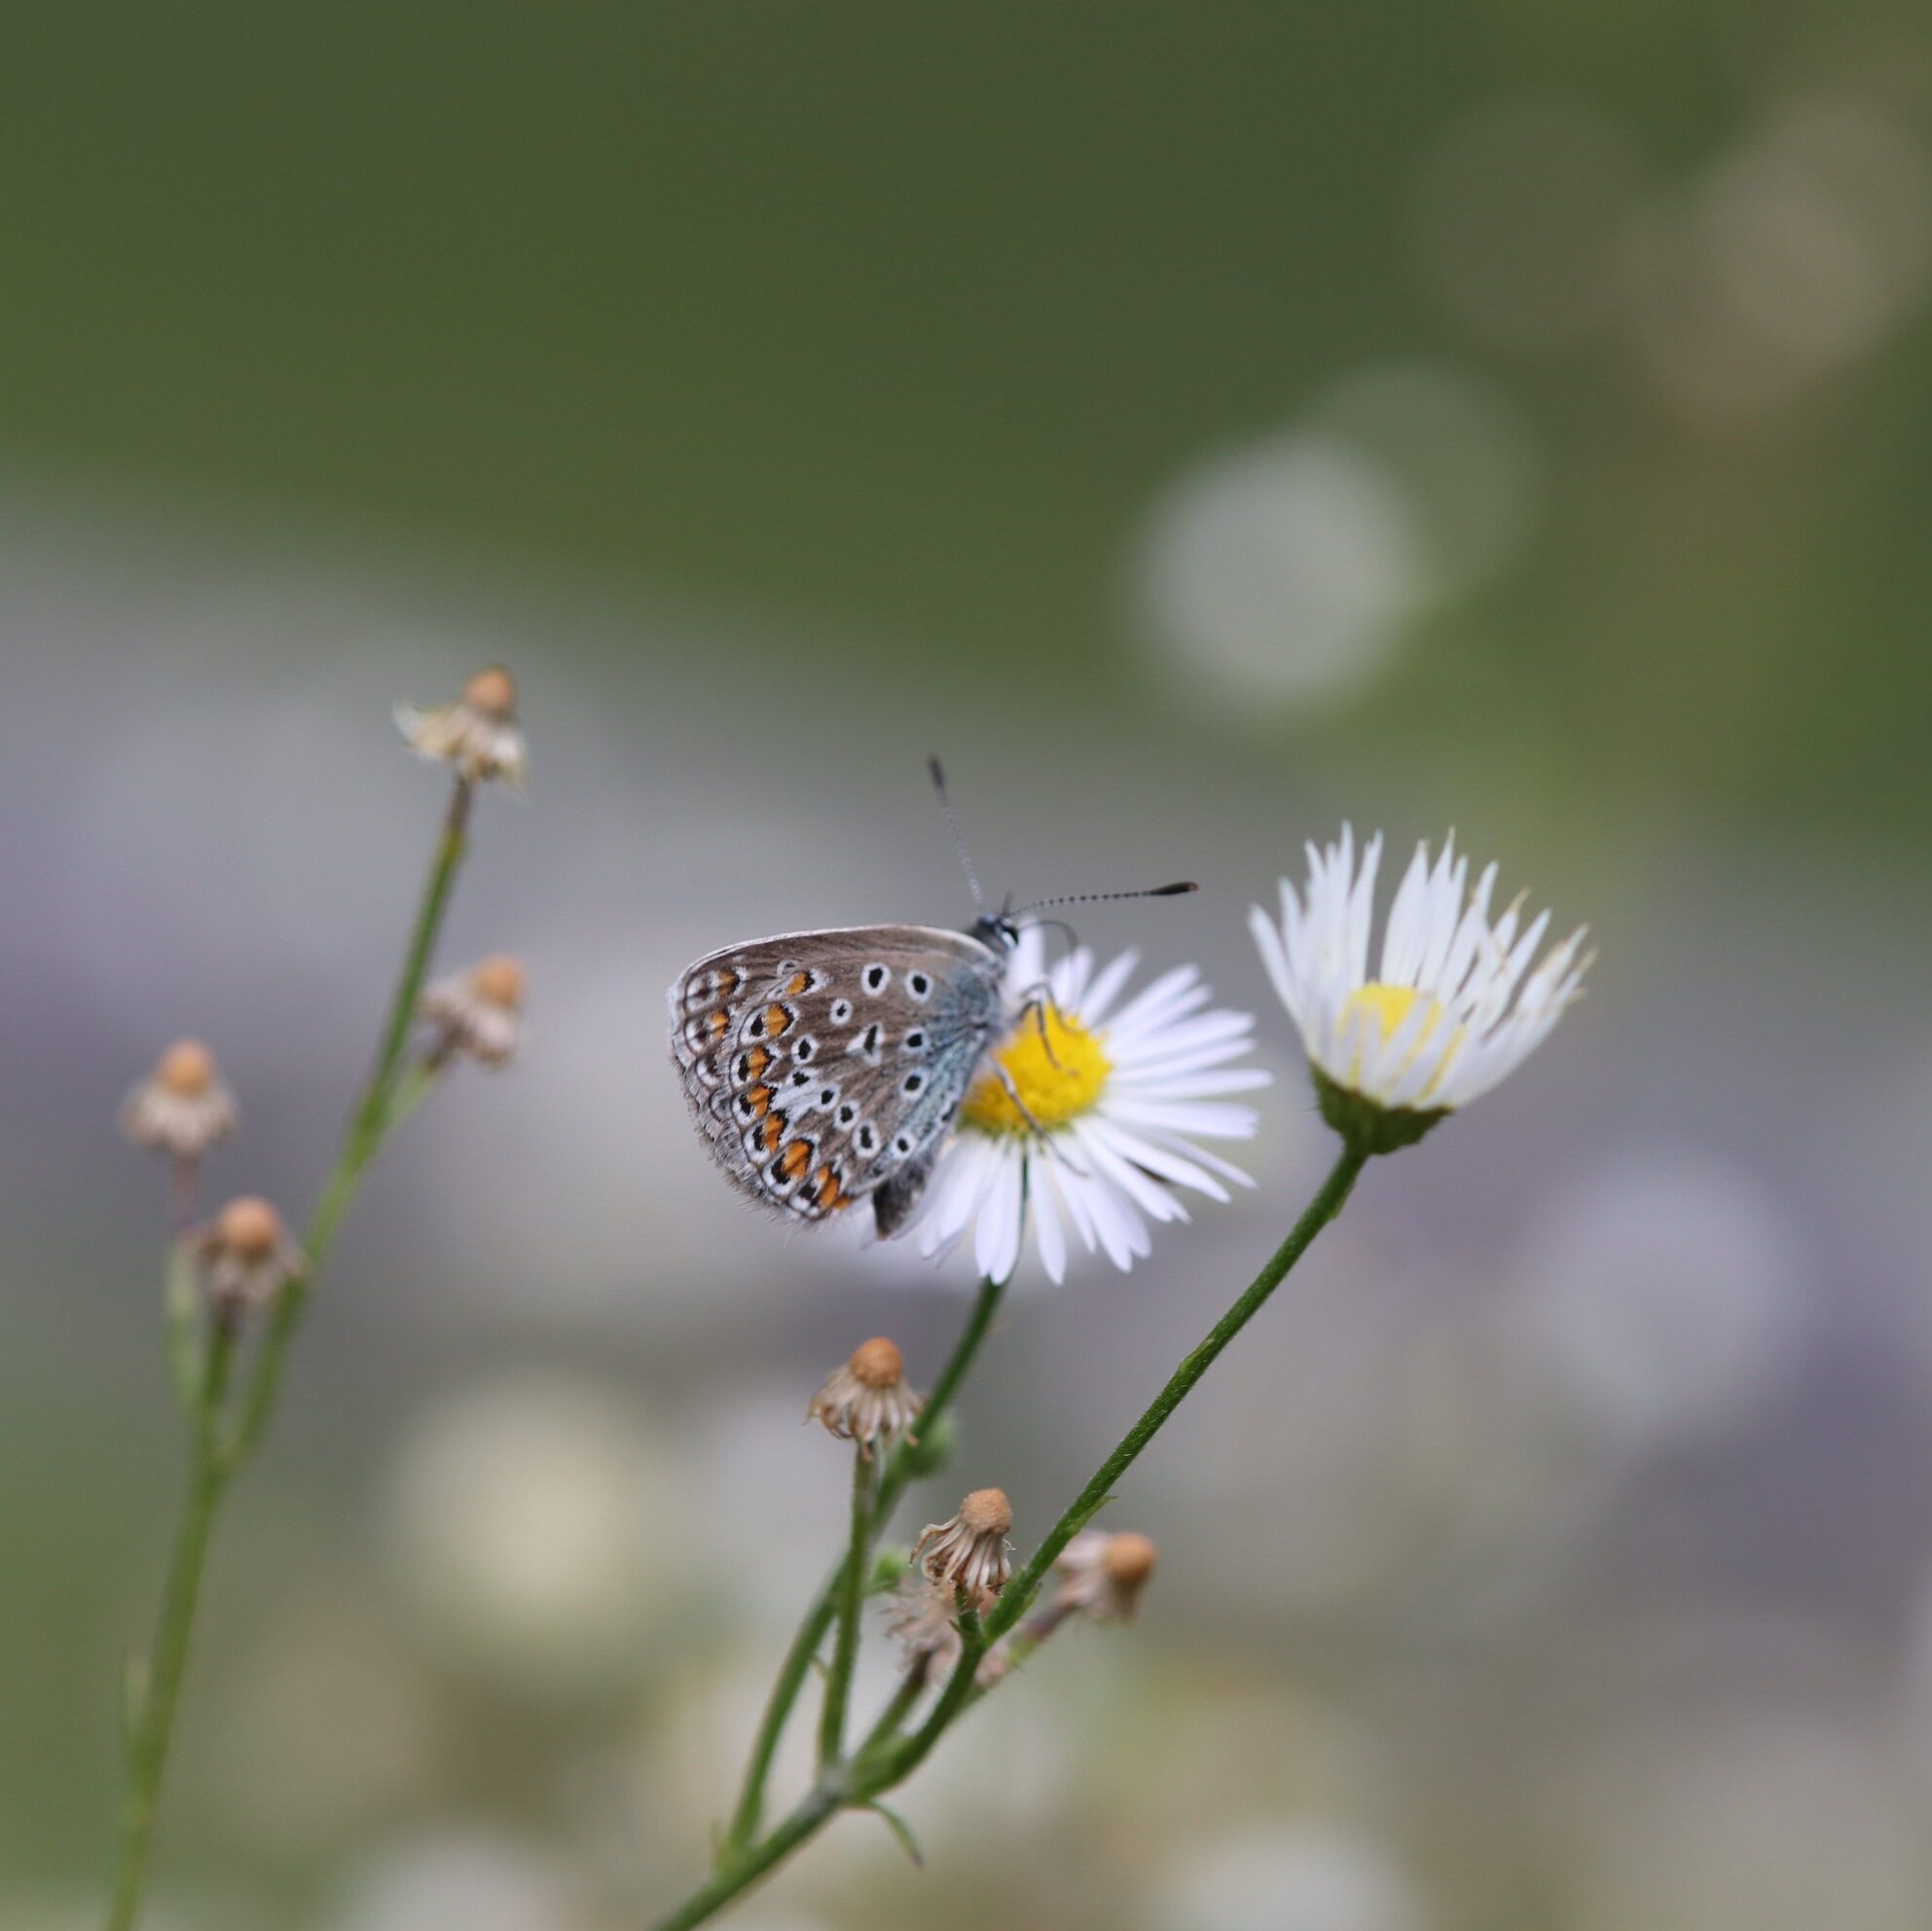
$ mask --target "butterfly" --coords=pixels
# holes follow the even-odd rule
[[[1026,914],[1075,899],[1050,899],[1014,910],[980,911],[965,931],[911,925],[882,925],[788,933],[722,948],[692,963],[670,990],[671,1054],[701,1139],[729,1181],[752,1199],[807,1223],[820,1223],[869,1201],[877,1234],[887,1238],[908,1226],[957,1116],[1006,1020],[1006,973]],[[1185,882],[1143,893],[1077,894],[1078,899],[1172,894],[1196,889]],[[934,759],[930,775],[951,821],[942,774]],[[981,902],[977,877],[959,844],[976,905]]]

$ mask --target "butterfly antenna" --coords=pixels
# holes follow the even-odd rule
[[[937,755],[929,757],[929,772],[968,883],[976,912],[983,909],[984,901],[979,880],[962,834],[956,815],[948,793],[944,773]]]
[[[1049,897],[1019,908],[1009,916],[1015,918],[1049,907],[1148,897],[1162,897],[1190,893],[1200,889],[1195,882],[1182,881],[1155,888],[1116,892],[1079,893]]]

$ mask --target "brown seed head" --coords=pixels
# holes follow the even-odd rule
[[[890,1338],[876,1335],[862,1343],[850,1357],[849,1367],[854,1376],[868,1389],[880,1390],[896,1387],[903,1379],[903,1362],[900,1350]]]
[[[1111,1537],[1102,1558],[1103,1567],[1111,1582],[1123,1588],[1133,1589],[1145,1585],[1157,1564],[1157,1548],[1152,1540],[1137,1532],[1121,1532]]]
[[[200,1040],[184,1038],[170,1045],[158,1062],[154,1075],[158,1084],[166,1091],[181,1098],[199,1098],[208,1092],[215,1080],[216,1069],[213,1056]]]
[[[974,1536],[1004,1536],[1010,1531],[1012,1518],[1010,1505],[1004,1492],[997,1488],[986,1488],[970,1492],[961,1504],[958,1513],[959,1522]]]
[[[230,1202],[221,1211],[215,1222],[215,1237],[219,1244],[237,1258],[247,1261],[261,1261],[272,1256],[282,1240],[282,1221],[275,1208],[265,1199],[244,1195]]]
[[[477,998],[488,1003],[510,1009],[521,1009],[526,991],[527,977],[523,965],[511,955],[494,955],[479,963],[470,972],[470,987]]]
[[[463,699],[470,709],[494,721],[507,722],[516,715],[518,692],[514,677],[502,666],[491,666],[473,674],[464,686]]]

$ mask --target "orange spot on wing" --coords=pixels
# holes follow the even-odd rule
[[[803,1140],[794,1140],[786,1146],[781,1159],[781,1170],[786,1179],[795,1181],[803,1174],[809,1162],[812,1150],[808,1143]]]
[[[710,1013],[707,1021],[713,1038],[723,1034],[728,1024],[728,1016],[721,1007]]]
[[[815,1176],[814,1181],[818,1203],[821,1210],[828,1210],[832,1199],[838,1192],[838,1178],[830,1164],[820,1166]]]
[[[746,1060],[752,1079],[760,1078],[771,1061],[772,1056],[768,1050],[761,1046],[754,1046],[748,1050]]]
[[[763,1145],[767,1153],[776,1151],[784,1132],[785,1122],[784,1114],[780,1112],[771,1112],[765,1117],[762,1132]]]
[[[796,998],[804,994],[810,987],[811,977],[809,971],[802,969],[793,974],[784,987],[784,991],[788,997]]]
[[[747,1102],[751,1108],[755,1117],[764,1118],[773,1098],[773,1089],[764,1085],[757,1085],[748,1089],[746,1095]]]
[[[717,991],[721,998],[729,999],[738,989],[740,982],[739,974],[727,968],[720,968],[717,974]]]
[[[782,1004],[774,1003],[766,1008],[765,1023],[767,1033],[773,1037],[780,1037],[786,1031],[791,1023],[791,1015]]]

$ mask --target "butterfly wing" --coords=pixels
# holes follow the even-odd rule
[[[672,1050],[695,1121],[714,1160],[737,1186],[760,1203],[816,1223],[876,1193],[875,1220],[883,1235],[903,1226],[1000,1019],[1004,958],[972,934],[913,926],[885,926],[787,934],[728,948],[693,963],[671,990]]]

